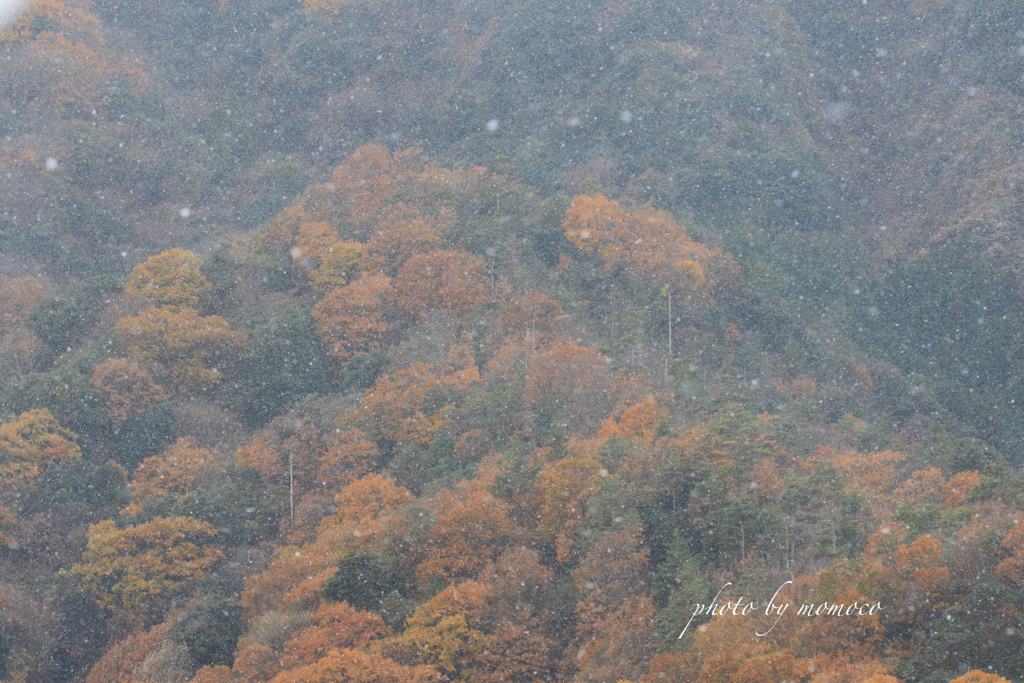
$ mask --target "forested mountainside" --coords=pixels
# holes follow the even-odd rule
[[[39,683],[614,682],[989,683],[1024,680],[1024,383],[1024,173],[1024,12],[1011,0],[610,0],[433,1],[38,0],[0,35],[0,679]]]

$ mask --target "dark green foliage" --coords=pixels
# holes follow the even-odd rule
[[[744,406],[738,403],[726,402],[718,410],[708,425],[712,433],[717,437],[738,442],[738,447],[744,450],[748,456],[763,453],[763,448],[746,438],[758,430],[759,425],[755,416]]]
[[[93,601],[78,591],[79,584],[76,578],[65,572],[57,573],[54,580],[53,595],[54,603],[60,606],[63,616],[60,631],[51,635],[59,642],[67,645],[66,656],[62,658],[59,671],[84,678],[88,671],[103,654],[113,635],[108,623],[108,614]]]
[[[818,557],[855,557],[861,552],[866,540],[861,516],[862,508],[862,500],[859,494],[851,492],[844,492],[822,501],[820,509],[823,513],[820,521],[822,528],[814,539],[814,554]]]
[[[504,500],[510,504],[513,518],[518,522],[525,513],[522,503],[525,497],[534,492],[534,482],[541,469],[538,465],[531,465],[528,458],[530,451],[528,444],[517,442],[503,454],[501,471],[495,478],[495,483],[491,490],[494,495]]]
[[[693,519],[692,530],[697,554],[704,563],[714,563],[722,566],[735,564],[755,549],[766,554],[772,547],[772,540],[778,538],[782,529],[780,516],[777,511],[766,505],[759,505],[751,495],[742,495],[714,504],[707,510]],[[724,482],[711,480],[695,486],[693,497],[701,496],[702,501],[711,501],[725,497]]]
[[[129,472],[134,472],[135,468],[146,458],[160,453],[167,445],[177,440],[177,427],[173,408],[170,403],[165,402],[152,405],[143,414],[132,413],[121,426],[109,439],[107,449],[110,458],[122,465]]]
[[[460,465],[464,465],[456,455],[455,451],[456,439],[454,435],[444,431],[440,431],[432,439],[424,455],[422,465],[424,473],[429,481],[439,476],[459,470]]]
[[[130,234],[130,226],[122,219],[112,213],[93,193],[89,193],[76,187],[67,188],[55,203],[53,213],[55,224],[65,241],[73,240],[79,248],[67,250],[66,260],[68,269],[74,276],[82,277],[114,272],[124,267],[124,261],[119,255],[119,250]]]
[[[11,647],[12,643],[10,638],[7,634],[7,627],[5,623],[0,622],[0,679],[4,679],[8,676],[10,663]]]
[[[30,494],[23,510],[26,515],[41,514],[56,515],[76,524],[99,521],[115,516],[119,510],[128,504],[130,498],[122,470],[109,463],[99,464],[82,458],[67,462],[60,462],[47,469],[37,482],[34,490]]]
[[[463,430],[482,430],[488,440],[492,440],[495,447],[499,448],[513,438],[515,434],[524,428],[522,416],[522,402],[518,390],[512,384],[502,382],[485,390],[474,392],[449,412],[448,417]]]
[[[37,175],[29,186],[18,187],[16,183],[11,189],[23,191],[24,197],[5,193],[4,206],[0,211],[0,247],[6,252],[46,263],[57,271],[77,278],[121,271],[126,264],[119,254],[124,244],[130,240],[128,224],[111,210],[108,204],[100,199],[100,193],[75,185],[78,180],[88,181],[84,175],[81,179],[62,168],[42,176]],[[69,150],[73,155],[88,144],[81,144],[73,135]],[[114,179],[119,186],[122,179]],[[53,140],[54,145],[64,142]]]
[[[444,199],[452,202],[460,219],[446,233],[444,238],[447,243],[471,252],[487,261],[488,272],[494,277],[523,283],[524,276],[531,278],[541,267],[552,267],[558,263],[559,255],[568,252],[571,246],[564,236],[560,226],[569,203],[563,198],[551,198],[540,200],[531,189],[510,178],[492,178],[481,187],[467,192],[456,192]]]
[[[1006,344],[1024,341],[1024,325],[1015,314],[1024,304],[1024,297],[1015,278],[967,244],[960,242],[936,251],[918,260],[897,266],[888,274],[864,311],[865,339],[901,367],[928,375],[940,372],[974,388],[1006,383],[1016,376],[1015,364],[1006,362]]]
[[[245,506],[238,485],[233,482],[220,482],[200,488],[190,493],[172,507],[172,516],[187,516],[213,525],[218,530],[217,541],[225,545],[237,545],[249,542],[251,537],[246,509],[251,509],[256,512],[255,506]],[[253,497],[251,492],[244,492],[249,494],[248,499]]]
[[[893,674],[906,683],[949,683],[960,675],[959,667],[955,670],[935,669],[933,663],[922,657],[914,657],[907,659],[900,660]]]
[[[261,225],[275,216],[292,201],[301,194],[307,183],[307,179],[300,168],[293,163],[287,163],[267,169],[260,173],[257,182],[262,191],[244,213],[244,218],[253,225]],[[233,161],[233,157],[229,157],[229,162]]]
[[[663,465],[655,474],[656,489],[664,492],[661,498],[655,501],[659,508],[660,514],[673,521],[676,526],[680,523],[681,515],[687,508],[691,492],[699,474],[704,474],[692,467],[690,463],[686,462],[684,454],[678,450],[674,450],[665,460]]]
[[[856,557],[861,553],[867,540],[864,530],[864,517],[868,514],[858,493],[844,492],[839,473],[832,466],[818,466],[810,474],[789,477],[779,498],[778,507],[781,514],[781,528],[776,531],[776,539],[783,544],[784,561],[789,562],[792,557],[809,552],[816,557]]]
[[[731,156],[707,161],[683,178],[682,186],[695,188],[684,197],[687,203],[703,214],[721,211],[721,203],[744,202],[754,203],[758,207],[760,220],[769,225],[800,230],[833,229],[836,224],[836,216],[826,208],[831,198],[835,196],[828,173],[814,157],[804,158],[763,153],[755,151],[741,156]]]
[[[1018,452],[1024,436],[1024,394],[1021,362],[1006,350],[1024,343],[1024,325],[1018,312],[1024,304],[1024,295],[1016,278],[970,244],[962,240],[936,250],[915,261],[896,264],[861,311],[859,338],[870,350],[903,369],[935,383],[937,400],[949,411],[972,426],[982,438],[1006,452]],[[897,409],[897,418],[927,410],[904,399]]]
[[[935,528],[938,524],[940,513],[939,506],[933,503],[929,503],[919,508],[912,505],[904,505],[897,512],[895,519],[907,526],[907,543],[925,533]]]
[[[329,579],[324,589],[327,598],[336,601],[346,601],[354,607],[361,610],[380,611],[383,601],[388,594],[399,587],[399,583],[392,574],[388,572],[376,556],[364,553],[353,553],[346,556],[339,561],[337,572]]]
[[[147,501],[139,512],[129,517],[121,516],[118,521],[119,526],[137,525],[150,521],[156,517],[190,517],[211,525],[218,530],[217,543],[224,548],[255,544],[274,535],[280,520],[288,511],[287,491],[265,489],[257,472],[251,468],[239,468],[232,466],[226,470],[206,478],[193,490],[180,498],[172,495],[158,501]]]
[[[51,650],[47,669],[51,679],[55,683],[69,683],[73,678],[77,670],[77,666],[74,660],[69,647],[62,645],[58,645]]]
[[[292,81],[290,89],[314,92],[321,91],[325,85],[333,90],[341,90],[349,86],[355,73],[368,71],[374,64],[376,56],[370,35],[357,33],[347,35],[341,34],[328,25],[317,29],[312,26],[301,33],[284,56],[284,63],[276,68],[283,70],[287,69]]]
[[[664,561],[657,566],[654,585],[654,598],[659,609],[655,616],[655,633],[661,647],[668,649],[689,643],[697,627],[709,620],[707,615],[698,616],[687,626],[695,610],[695,604],[709,604],[717,589],[702,571],[700,564],[690,551],[685,540],[681,537],[673,542]],[[685,627],[687,635],[680,639]]]
[[[35,373],[15,378],[4,389],[2,396],[5,412],[15,415],[37,408],[47,408],[62,425],[74,430],[91,436],[95,433],[103,418],[92,396],[92,387],[88,380],[89,376],[77,365],[66,365],[46,373]],[[88,448],[91,444],[81,443]]]
[[[360,392],[373,386],[377,378],[387,365],[388,361],[384,349],[380,349],[370,354],[362,353],[355,356],[344,365],[338,373],[337,382],[337,389],[339,393]]]
[[[588,499],[586,503],[588,514],[580,524],[579,539],[579,552],[582,557],[593,545],[599,543],[603,537],[625,526],[635,527],[642,524],[638,501],[640,497],[635,489],[617,478],[610,477],[601,481],[600,490]],[[664,545],[665,537],[654,539],[655,545]],[[650,529],[644,528],[644,546],[648,546],[647,533]]]
[[[276,254],[270,255],[258,254],[247,257],[244,262],[244,266],[249,276],[253,278],[267,291],[278,292],[286,291],[291,288],[294,268],[294,263],[292,258],[286,254]]]
[[[220,246],[211,254],[204,256],[200,271],[212,286],[200,293],[200,303],[198,308],[203,315],[219,315],[230,319],[237,308],[237,302],[233,296],[233,290],[236,285],[242,269],[241,263],[230,254],[230,246],[225,244]]]
[[[665,560],[672,546],[678,538],[678,531],[670,517],[662,514],[656,503],[650,501],[645,491],[638,491],[636,485],[628,487],[633,490],[632,499],[635,503],[638,516],[642,525],[644,541],[649,553],[651,566],[658,566]]]
[[[244,629],[242,618],[242,606],[236,601],[217,596],[210,596],[192,607],[176,620],[167,636],[171,640],[187,647],[192,664],[196,667],[225,665],[230,667],[233,663],[236,644]]]
[[[81,339],[82,335],[90,329],[99,310],[110,297],[120,292],[122,288],[116,278],[104,275],[90,278],[81,285],[60,297],[47,297],[37,304],[29,313],[24,322],[25,327],[29,329],[49,347],[51,359],[64,352],[72,342]]]
[[[418,494],[428,486],[432,489],[452,487],[456,482],[472,476],[475,463],[465,455],[455,453],[456,437],[447,431],[438,431],[426,447],[411,445],[402,448],[399,454],[389,465],[389,469],[397,481],[403,486]]]
[[[1020,656],[1024,643],[1024,596],[1019,589],[1010,587],[994,576],[981,576],[974,582],[970,591],[958,605],[949,608],[933,622],[925,654],[900,663],[898,675],[909,683],[927,682],[931,671],[958,671],[964,668],[998,672],[1001,676],[1016,680],[1024,676],[1024,664]]]
[[[980,469],[981,483],[972,490],[968,500],[971,504],[975,504],[990,500],[998,500],[1005,504],[1020,507],[1024,506],[1024,477],[1019,469],[1012,468],[1003,457],[997,457],[986,461]]]
[[[236,406],[238,411],[251,426],[263,425],[280,413],[284,406],[308,394],[325,393],[330,389],[330,370],[325,352],[314,331],[308,311],[292,305],[268,325],[260,328],[248,337],[244,366],[240,383],[222,388],[229,403]]]
[[[549,447],[553,449],[554,457],[558,459],[565,457],[570,429],[571,417],[563,399],[544,399],[537,404],[534,428],[537,434],[536,440],[538,447]]]
[[[217,541],[222,545],[235,546],[253,543],[274,533],[277,522],[286,514],[286,501],[283,495],[269,495],[263,491],[257,473],[251,469],[236,469],[232,468],[216,480],[193,491],[172,506],[169,513],[173,516],[188,516],[208,523],[218,529]]]

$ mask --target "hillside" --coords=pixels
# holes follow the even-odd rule
[[[1024,19],[1012,2],[989,0],[841,2],[357,2],[40,0],[0,35],[0,525],[0,679],[61,683],[367,681],[764,681],[916,683],[1023,681],[1024,425],[1021,198]]]

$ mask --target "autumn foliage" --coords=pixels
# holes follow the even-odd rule
[[[36,3],[0,34],[0,45],[20,56],[9,75],[8,87],[19,103],[29,107],[27,114],[47,119],[56,118],[73,118],[89,120],[104,114],[112,103],[111,84],[120,81],[127,83],[134,92],[141,93],[148,87],[148,77],[138,60],[124,57],[108,47],[101,32],[100,22],[81,8],[52,0]]]
[[[134,267],[125,288],[126,294],[146,297],[158,305],[174,310],[197,307],[200,295],[212,286],[201,272],[202,259],[194,253],[178,249],[172,249],[151,257],[146,261]]]
[[[664,211],[643,210],[631,213],[627,212],[616,202],[598,193],[593,196],[576,196],[567,211],[563,228],[565,235],[582,253],[598,253],[607,268],[622,263],[634,267],[645,276],[660,283],[678,286],[685,292],[695,292],[706,285],[707,272],[712,260],[712,252],[702,245],[689,239],[685,229],[674,222],[670,214]]]
[[[349,648],[359,649],[364,647],[371,641],[391,635],[391,630],[385,626],[380,616],[376,614],[357,610],[346,603],[325,603],[318,608],[313,616],[316,624],[297,633],[286,643],[282,663],[285,668],[291,669],[312,664],[334,650]]]
[[[131,514],[139,512],[145,503],[158,503],[168,496],[183,497],[191,491],[204,471],[214,466],[216,458],[215,454],[207,449],[197,448],[192,440],[185,437],[165,449],[160,455],[147,458],[136,469],[131,485],[134,500],[125,513]]]
[[[73,440],[72,432],[61,426],[46,407],[23,413],[16,419],[0,425],[0,481],[6,486],[32,485],[45,469],[54,464],[79,458],[82,450]]]
[[[353,683],[440,683],[446,679],[434,669],[426,666],[405,666],[375,653],[367,653],[351,649],[340,649],[329,652],[327,656],[312,664],[281,673],[271,679],[271,683],[327,683],[340,680],[349,681]]]
[[[470,253],[456,251],[435,251],[409,258],[399,270],[395,280],[396,301],[399,311],[416,318],[423,318],[429,311],[448,310],[461,317],[471,310],[481,308],[492,300],[484,262]]]
[[[21,323],[32,308],[49,293],[50,285],[45,278],[34,276],[26,276],[19,278],[0,278],[0,334],[4,334],[13,330]]]
[[[2,279],[0,357],[16,376],[0,391],[0,567],[0,660],[5,667],[9,639],[18,680],[55,680],[28,645],[50,646],[87,622],[97,625],[69,656],[92,666],[87,681],[203,683],[395,682],[548,683],[789,680],[804,683],[893,683],[903,660],[940,671],[969,647],[953,627],[977,618],[979,604],[1001,607],[967,629],[1012,678],[1022,671],[1005,652],[1016,652],[1024,581],[1024,502],[1018,477],[980,441],[940,436],[931,394],[923,389],[894,400],[910,378],[857,354],[837,364],[831,348],[861,343],[833,331],[834,319],[822,314],[820,344],[797,325],[818,303],[792,311],[774,298],[788,273],[754,265],[740,287],[733,258],[690,237],[715,234],[689,219],[690,231],[641,195],[676,192],[668,176],[636,178],[619,202],[601,194],[540,196],[483,168],[444,170],[419,150],[393,151],[376,144],[363,147],[283,209],[268,200],[263,227],[197,253],[171,247],[134,266],[124,287],[113,277],[46,299],[58,286],[40,276]],[[36,51],[61,117],[107,97],[77,86],[102,84],[100,26],[83,13],[46,0],[0,38],[13,51]],[[695,607],[741,594],[763,602],[782,583],[792,604],[768,635],[770,616],[698,615],[679,637]],[[830,604],[881,604],[880,614],[819,617],[795,613],[800,603]],[[203,120],[201,154],[219,154],[240,135]],[[649,48],[680,65],[699,49],[675,42]],[[21,174],[43,173],[38,155],[0,162]],[[630,3],[612,3],[597,22],[610,31]],[[280,393],[283,400],[254,419],[253,398]],[[50,343],[41,321],[70,330],[67,345]],[[455,41],[478,29],[482,56],[492,28],[464,26]],[[158,220],[190,218],[168,199]],[[31,594],[22,585],[38,566],[48,572]],[[265,182],[292,176],[272,161]],[[354,102],[362,82],[330,97]],[[273,66],[277,79],[298,66],[287,60]],[[25,619],[41,603],[52,616]],[[990,680],[974,670],[963,681]]]
[[[137,364],[126,359],[111,359],[101,363],[94,368],[90,381],[102,404],[102,410],[115,428],[119,426],[132,414],[144,413],[152,404],[166,399],[167,395],[161,387],[155,383],[152,375]]]
[[[458,579],[474,577],[487,563],[493,561],[513,541],[516,531],[507,505],[486,492],[463,493],[459,494],[443,491],[434,498],[436,521],[426,538],[432,550],[427,560],[419,565],[418,579],[425,582],[436,575],[448,582]]]
[[[329,355],[339,363],[345,363],[360,354],[371,353],[379,348],[388,328],[386,316],[388,303],[395,295],[390,279],[382,275],[367,275],[348,285],[334,289],[315,306],[312,314],[317,332]]]
[[[129,353],[140,360],[157,363],[170,385],[178,390],[204,391],[219,383],[223,374],[235,364],[246,339],[245,333],[232,330],[229,324],[219,316],[201,316],[189,307],[174,311],[153,307],[138,316],[127,316],[118,321],[115,330],[125,341]]]
[[[170,624],[160,624],[145,631],[139,632],[113,645],[107,652],[92,668],[86,678],[86,683],[132,683],[137,680],[136,675],[147,656],[153,652],[170,629]]]
[[[211,544],[217,532],[210,524],[185,517],[167,518],[158,517],[149,522],[120,529],[110,520],[90,526],[88,544],[80,562],[69,571],[79,580],[81,593],[100,607],[131,623],[145,623],[160,616],[173,600],[187,597],[194,582],[206,574],[224,555]]]
[[[572,415],[577,424],[585,425],[592,424],[594,416],[605,412],[612,397],[609,390],[612,379],[608,372],[608,361],[593,348],[582,346],[573,341],[554,344],[535,360],[524,387],[524,399],[531,403],[548,403],[565,410]]]

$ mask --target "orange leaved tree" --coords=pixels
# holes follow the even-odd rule
[[[447,582],[457,579],[474,577],[487,563],[496,559],[515,537],[516,528],[511,518],[508,505],[485,491],[461,492],[442,491],[436,495],[433,502],[436,510],[436,522],[426,537],[431,550],[426,559],[417,569],[418,579],[425,582],[436,576],[442,578]]]
[[[103,362],[94,367],[90,380],[100,402],[102,411],[112,426],[116,429],[133,413],[138,414],[144,413],[153,403],[166,400],[167,396],[162,387],[155,383],[152,375],[133,362],[126,359],[115,358]]]
[[[346,286],[334,289],[313,307],[312,314],[316,333],[326,348],[329,356],[340,364],[344,364],[357,355],[376,351],[380,346],[388,327],[386,320],[386,303],[395,296],[390,279],[382,275],[365,275],[358,280]]]
[[[376,613],[358,610],[347,603],[328,602],[320,606],[313,614],[315,625],[299,631],[286,643],[281,663],[288,669],[311,664],[327,655],[332,649],[361,648],[374,640],[392,635],[391,629],[384,625],[382,618]]]
[[[636,268],[641,273],[665,284],[686,286],[691,289],[697,289],[705,284],[705,266],[712,261],[712,251],[689,238],[684,228],[675,223],[670,214],[664,211],[642,210],[631,213],[627,212],[616,202],[598,193],[593,196],[578,196],[573,199],[562,226],[566,237],[584,253],[598,253],[608,268],[619,263],[625,263]]]
[[[125,512],[132,514],[140,512],[146,502],[156,503],[171,495],[181,498],[192,491],[200,474],[213,465],[215,456],[212,451],[196,447],[193,440],[188,437],[184,437],[168,447],[159,455],[146,458],[137,468],[131,486],[133,493],[133,501]]]
[[[431,214],[424,214],[419,207],[412,203],[400,202],[386,207],[381,211],[367,246],[368,257],[372,266],[390,275],[394,275],[403,262],[414,255],[426,253],[436,248],[444,234],[455,221],[455,214],[450,206],[442,205],[438,212]]]
[[[649,551],[643,545],[642,531],[639,524],[627,525],[595,542],[573,574],[573,580],[583,599],[577,606],[577,664],[580,668],[579,680],[613,680],[636,677],[648,656],[653,653],[653,602],[648,595],[650,587]]]
[[[413,256],[399,269],[395,282],[396,302],[400,311],[415,318],[423,318],[428,312],[440,309],[450,311],[461,317],[471,309],[481,308],[492,301],[491,284],[486,275],[486,265],[482,260],[465,251],[433,251],[426,254]]]
[[[427,666],[408,666],[400,664],[379,654],[350,649],[332,650],[323,658],[312,664],[280,673],[272,679],[270,683],[332,683],[343,680],[347,683],[443,683],[447,679],[434,669]]]
[[[171,628],[171,624],[164,623],[142,632],[136,633],[108,648],[102,658],[94,664],[84,683],[136,683],[135,671],[141,667],[146,657],[156,650],[163,638]]]
[[[379,444],[428,443],[444,422],[445,406],[433,406],[428,398],[442,386],[431,365],[417,362],[408,367],[378,379],[373,387],[366,390],[359,412],[368,433],[372,434]]]
[[[600,355],[593,348],[581,346],[573,341],[553,345],[535,361],[530,369],[524,392],[524,398],[528,404],[545,405],[550,409],[565,411],[577,427],[597,426],[601,416],[609,412],[608,405],[611,400],[609,388],[612,383],[607,369],[608,359]]]
[[[450,586],[415,610],[406,623],[406,629],[398,641],[414,647],[396,648],[401,652],[414,652],[410,659],[418,663],[430,665],[451,677],[461,678],[468,677],[479,665],[478,659],[483,653],[487,638],[483,630],[487,604],[491,591],[488,585],[472,581]]]
[[[10,278],[0,277],[0,334],[4,334],[16,328],[22,322],[33,306],[46,297],[50,290],[49,282],[45,278],[38,276],[26,276],[19,278]]]
[[[290,602],[309,601],[316,604],[324,599],[323,588],[329,578],[336,572],[338,561],[349,553],[365,550],[378,534],[399,519],[405,506],[415,498],[410,493],[390,479],[377,475],[371,475],[350,483],[335,497],[336,513],[323,519],[317,530],[317,539],[304,547],[281,547],[265,572],[247,577],[241,601],[248,614],[254,614]]]

